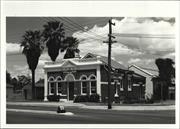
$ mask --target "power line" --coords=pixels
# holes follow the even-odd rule
[[[79,26],[78,28],[75,26],[73,26],[75,25],[69,22],[68,23],[71,24],[71,27],[67,25],[63,26],[65,27],[65,31],[68,30],[68,31],[73,33],[75,31],[79,30]],[[98,38],[100,39],[92,37],[92,34],[91,36],[90,34],[91,37],[88,36],[90,35],[88,34],[85,33],[86,36],[83,37],[87,38],[91,38],[87,40],[92,40],[90,39],[94,40],[98,40],[102,42],[104,40],[101,38],[102,39]],[[54,22],[54,20],[57,21],[59,21],[57,19],[53,18],[44,18],[49,20],[47,20],[48,22],[53,20]],[[67,21],[62,18],[58,18],[57,16],[57,18],[66,22],[67,23]],[[63,22],[62,21],[62,23],[63,23]],[[104,38],[104,37],[103,36],[103,38]]]
[[[68,23],[75,28],[82,30],[82,29],[76,26],[72,23],[71,22],[66,20],[62,18],[59,18],[62,20]],[[90,37],[87,38],[91,38],[97,40],[104,41],[99,38],[97,38],[91,37],[95,35],[90,34],[85,32],[86,37],[89,36],[92,36]],[[104,38],[103,36],[102,38]]]
[[[73,23],[77,26],[79,26],[80,29],[84,31],[84,27],[83,27],[77,23],[67,18],[66,17],[67,20]],[[89,31],[89,32],[96,36],[103,38],[104,38],[104,37],[95,33],[90,30]]]
[[[75,30],[76,32],[76,28],[82,30],[85,34],[86,35],[90,36],[89,35],[92,37],[89,37],[90,38],[96,39],[102,41],[100,40],[105,38],[104,37],[97,34],[89,30],[90,33],[85,32],[83,27],[77,23],[67,18],[63,18],[57,17],[59,19],[64,21],[72,26],[72,27],[66,25],[69,30],[73,31],[74,28],[75,28],[74,32]],[[92,36],[97,36],[101,38],[97,39],[99,38],[93,38]],[[52,17],[53,20],[57,21],[58,20]]]
[[[112,33],[116,36],[123,37],[127,37],[142,38],[160,38],[171,39],[175,39],[174,35],[172,34],[139,34],[131,33],[133,34],[127,33]]]

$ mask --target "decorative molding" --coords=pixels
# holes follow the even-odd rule
[[[108,82],[101,82],[101,84],[105,84],[108,85]],[[114,82],[111,82],[111,85],[114,85]],[[117,84],[119,85],[121,83],[118,82]]]
[[[79,80],[82,80],[83,77],[85,77],[87,81],[88,79],[88,77],[87,76],[83,74],[83,75],[80,76]]]
[[[57,76],[55,80],[57,82],[59,82],[63,80],[61,76]],[[59,79],[61,80],[58,80]]]
[[[55,77],[51,76],[48,78],[48,82],[52,82],[56,80],[53,78]],[[49,80],[52,79],[54,80]]]
[[[64,79],[64,81],[69,81],[67,80],[68,76],[71,76],[73,79],[74,82],[76,80],[73,74],[69,73],[71,74],[67,74]]]
[[[44,101],[48,101],[47,97],[48,91],[48,85],[47,78],[48,80],[47,76],[47,72],[45,70],[44,77]]]

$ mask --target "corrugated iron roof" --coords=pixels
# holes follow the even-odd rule
[[[129,68],[129,69],[133,67],[143,72],[148,75],[154,77],[158,75],[153,74],[150,72],[146,70],[135,65],[131,65]]]

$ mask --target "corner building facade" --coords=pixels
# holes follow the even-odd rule
[[[99,94],[101,102],[106,102],[108,98],[108,82],[107,61],[108,63],[107,57],[97,55],[89,53],[81,58],[65,59],[61,61],[57,62],[46,62],[44,67],[45,75],[44,80],[45,78],[44,87],[44,101],[48,101],[47,97],[50,95],[60,95],[60,100],[71,101],[78,95],[86,95]],[[132,71],[130,71],[125,67],[116,61],[112,60],[112,64],[111,89],[111,97],[112,101],[116,101],[118,102],[128,97],[135,99],[139,99],[144,98],[145,90],[145,77],[137,74]]]

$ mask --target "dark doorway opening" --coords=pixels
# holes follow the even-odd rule
[[[69,82],[69,100],[73,100],[74,98],[74,82]]]

